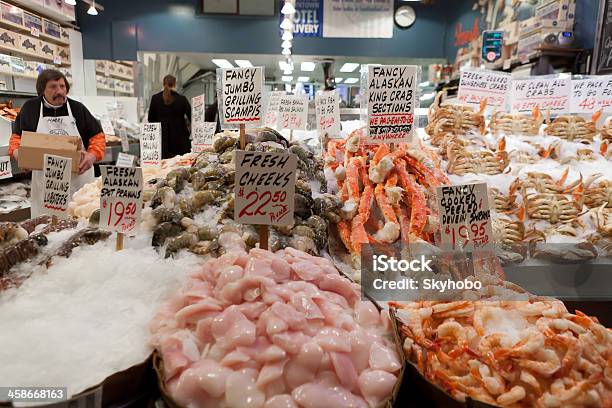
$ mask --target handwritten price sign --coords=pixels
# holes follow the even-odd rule
[[[161,123],[144,123],[142,126],[142,131],[140,139],[140,147],[141,161],[143,166],[157,166],[161,165],[162,154],[161,149]]]
[[[205,122],[205,106],[204,95],[200,95],[192,98],[192,124],[197,124]]]
[[[333,138],[340,136],[340,123],[339,102],[339,98],[336,91],[319,92],[315,98],[317,129],[320,136],[326,135]]]
[[[63,218],[67,218],[67,208],[71,193],[71,173],[72,159],[59,156],[44,154],[44,166],[43,173],[44,177],[43,208],[45,213]]]
[[[511,77],[510,74],[499,72],[484,70],[464,70],[461,73],[458,95],[458,99],[462,103],[476,107],[479,107],[482,100],[487,99],[487,107],[495,107],[505,110]]]
[[[141,168],[134,168],[111,166],[100,166],[103,185],[101,192],[100,205],[100,226],[106,230],[115,231],[122,233],[127,233],[135,230],[139,223],[142,206],[142,194],[143,180]]]
[[[578,113],[591,114],[599,110],[606,112],[612,111],[612,76],[596,76],[586,79],[572,80],[571,105],[571,113]]]
[[[221,83],[221,106],[222,120],[223,124],[260,124],[262,119],[262,87],[264,75],[263,67],[252,67],[246,68],[221,69],[217,70]]]
[[[281,96],[279,104],[280,127],[284,129],[297,130],[306,130],[308,111],[308,97],[296,95],[284,95],[286,96]]]
[[[441,246],[443,250],[458,251],[490,250],[494,247],[490,211],[486,183],[451,186],[444,186],[437,189],[438,204],[441,222]]]
[[[235,197],[234,218],[237,222],[245,224],[274,225],[289,225],[293,223],[294,203],[295,174],[297,167],[297,158],[294,154],[249,152],[237,150],[236,155]]]
[[[274,128],[276,129],[278,125],[279,113],[280,98],[287,94],[283,91],[271,91],[268,95],[268,102],[266,114],[264,122],[264,126]]]
[[[512,80],[512,90],[511,107],[513,112],[524,113],[531,113],[536,106],[543,112],[550,110],[551,113],[562,114],[569,113],[570,109],[571,78],[547,78],[541,79],[537,78]]]
[[[192,138],[192,153],[199,153],[208,147],[212,146],[216,128],[216,122],[203,122],[199,123],[194,123],[192,126],[193,131]]]

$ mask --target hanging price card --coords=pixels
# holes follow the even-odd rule
[[[119,131],[119,135],[121,139],[121,141],[122,151],[127,153],[130,150],[129,145],[129,141],[127,133],[125,130],[120,129]]]
[[[264,122],[264,126],[274,128],[278,127],[278,122],[280,98],[286,94],[284,91],[270,91],[268,98],[268,104],[265,118]]]
[[[461,103],[473,106],[478,109],[481,102],[486,99],[487,106],[497,108],[500,110],[505,110],[511,79],[510,74],[495,71],[481,70],[463,70],[461,74],[458,94],[458,98]]]
[[[100,201],[100,227],[110,231],[116,231],[120,233],[127,233],[136,229],[139,223],[142,206],[143,177],[141,168],[109,166],[100,166],[102,181],[102,187]]]
[[[279,127],[283,129],[298,130],[305,130],[307,126],[308,108],[308,96],[290,95],[285,95],[280,97],[279,106]]]
[[[72,159],[59,156],[44,154],[44,166],[43,171],[44,179],[43,202],[43,208],[45,213],[63,218],[67,218],[67,209],[70,198],[71,169],[72,163]]]
[[[368,142],[373,144],[386,143],[410,143],[414,130],[414,118],[415,106],[418,102],[416,98],[417,85],[419,80],[419,67],[409,65],[392,65],[382,66],[368,65],[368,71],[365,95],[367,104],[368,126]]]
[[[543,113],[549,111],[554,114],[562,114],[569,113],[570,108],[571,78],[539,78],[535,77],[527,79],[516,79],[512,81],[511,104],[511,110],[514,112],[531,114],[535,107],[538,107]]]
[[[205,121],[205,110],[204,95],[200,95],[192,98],[192,117],[191,119],[192,125],[202,123]]]
[[[441,229],[441,246],[443,250],[458,251],[490,250],[494,247],[491,218],[486,183],[472,184],[437,187],[437,195]]]
[[[274,153],[264,153],[236,150],[236,170],[234,191],[235,195],[234,220],[240,223],[247,224],[274,225],[291,225],[294,221],[294,200],[295,174],[297,167],[297,158],[294,154]]]
[[[116,163],[116,166],[121,167],[133,167],[135,159],[136,159],[135,156],[129,154],[123,153],[119,153],[118,156]]]
[[[193,131],[192,136],[192,153],[198,153],[202,152],[206,148],[212,146],[213,140],[215,134],[216,126],[216,122],[201,122],[203,123],[194,124],[192,127]]]
[[[140,148],[141,162],[143,166],[159,166],[161,163],[161,123],[144,123],[142,126],[142,130],[140,138]]]
[[[572,80],[571,107],[571,113],[576,113],[591,114],[600,110],[604,112],[612,112],[612,76],[595,76],[590,78],[584,79]]]
[[[10,178],[12,177],[12,171],[11,160],[9,156],[1,156],[0,159],[0,180]]]
[[[332,138],[340,137],[340,117],[339,98],[337,92],[333,91],[325,91],[317,94],[315,98],[317,129],[320,136],[326,135]]]
[[[252,67],[250,68],[242,68],[226,69],[220,70],[221,80],[222,117],[224,124],[245,124],[249,123],[258,124],[262,122],[262,99],[263,67]]]

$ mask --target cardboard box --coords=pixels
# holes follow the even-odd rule
[[[561,10],[562,10],[562,0],[555,0],[537,7],[535,14],[535,19],[561,20],[562,16]]]
[[[50,154],[70,158],[72,159],[72,172],[77,172],[83,149],[82,140],[80,136],[66,136],[54,135],[23,131],[21,142],[19,149],[18,162],[19,167],[23,168],[41,170],[43,169],[43,159],[45,154]]]
[[[19,49],[20,35],[15,32],[0,28],[0,46],[9,47],[15,49]]]
[[[519,32],[520,38],[526,37],[542,29],[554,29],[558,31],[573,31],[573,21],[549,20],[539,20],[534,18],[530,18],[519,23]]]

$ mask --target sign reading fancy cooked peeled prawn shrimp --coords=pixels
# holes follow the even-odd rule
[[[220,74],[221,84],[222,120],[224,124],[257,124],[261,123],[262,117],[262,97],[263,67],[251,67],[249,68],[236,68],[219,70]]]
[[[134,230],[138,225],[140,218],[143,200],[143,177],[141,168],[110,166],[100,166],[103,185],[101,190],[100,203],[100,219],[99,224],[101,228],[112,231],[116,231],[120,233],[127,233]]]
[[[415,125],[415,106],[418,101],[416,93],[419,80],[419,67],[410,65],[391,65],[381,66],[369,65],[365,93],[368,121],[368,142],[373,144],[384,143],[407,143],[411,141]]]
[[[471,184],[437,187],[437,194],[441,231],[441,249],[449,251],[462,251],[487,250],[492,249],[494,244],[493,240],[491,219],[486,182],[477,184]]]
[[[297,167],[297,157],[292,154],[265,152],[265,153],[237,150],[235,154],[236,168],[234,192],[235,196],[234,209],[234,220],[240,223],[247,224],[272,225],[289,225],[293,223],[294,203],[295,174]]]

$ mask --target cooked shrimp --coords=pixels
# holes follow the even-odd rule
[[[522,400],[527,395],[525,390],[522,386],[518,386],[518,385],[511,388],[511,390],[499,396],[496,401],[499,404],[503,406],[514,404]]]
[[[561,362],[556,352],[552,349],[542,348],[535,354],[537,360],[517,360],[520,367],[529,369],[545,377],[551,377],[561,366]]]

